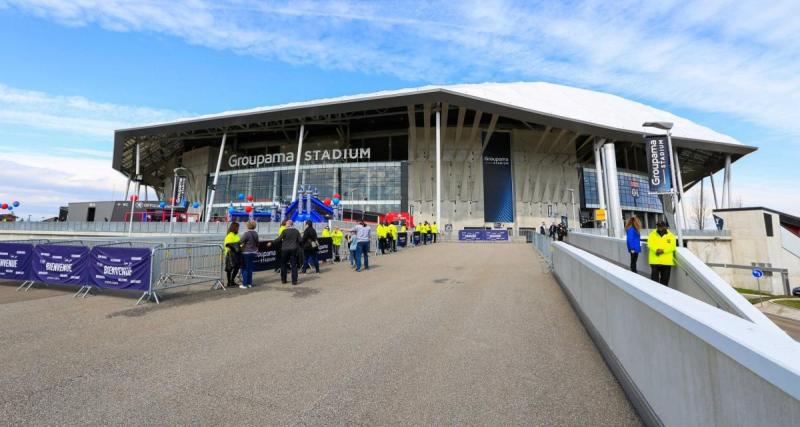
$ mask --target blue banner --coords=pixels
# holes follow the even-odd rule
[[[50,244],[35,245],[31,267],[35,280],[48,284],[57,285],[67,285],[82,286],[88,284],[87,271],[87,266],[89,259],[89,248],[84,246],[66,246]]]
[[[513,183],[511,164],[511,146],[510,134],[505,132],[494,132],[483,152],[484,215],[484,221],[488,223],[510,223],[514,221],[514,206]]]
[[[484,240],[489,241],[505,241],[509,240],[508,230],[484,230]]]
[[[321,261],[332,259],[333,252],[332,249],[332,237],[321,237],[317,239],[319,244],[318,251],[318,260]]]
[[[93,247],[90,253],[89,280],[90,284],[101,288],[149,291],[151,269],[151,250],[146,248],[108,247]]]
[[[398,234],[397,245],[399,247],[406,247],[408,242],[408,237],[407,233],[400,233]]]
[[[34,249],[33,244],[13,243],[0,243],[0,280],[10,280],[25,281],[33,278],[32,272],[30,267]]]
[[[459,230],[459,241],[505,241],[509,240],[509,235],[507,230]]]
[[[645,142],[647,158],[647,166],[649,174],[649,192],[656,194],[670,193],[673,187],[671,180],[671,165],[670,150],[667,137],[663,136],[651,136],[645,137]]]
[[[268,241],[260,241],[258,247],[258,251],[254,260],[254,271],[269,271],[279,267],[277,250],[273,247],[268,247]]]
[[[483,240],[483,230],[459,230],[459,241],[476,241]]]

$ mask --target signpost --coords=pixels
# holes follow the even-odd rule
[[[763,294],[761,294],[760,282],[760,278],[764,275],[763,271],[759,268],[755,266],[752,270],[752,275],[756,278],[757,282],[757,287],[759,294],[759,299],[760,299],[759,303],[762,307],[763,305]]]

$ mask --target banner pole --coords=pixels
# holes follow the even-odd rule
[[[209,223],[210,218],[215,196],[215,191],[218,180],[219,175],[225,146],[227,133],[224,133],[222,139],[220,149],[213,182],[211,188],[210,197],[207,202],[208,204],[206,208],[205,223]]]
[[[302,146],[304,137],[304,124],[301,124],[299,135],[297,155],[293,182],[292,193],[292,197],[291,202],[294,202],[297,198],[297,188],[298,184],[299,172],[302,150]]]
[[[672,189],[671,190],[671,195],[673,202],[673,209],[675,212],[678,246],[683,248],[683,234],[681,224],[683,221],[681,210],[678,204],[678,197],[676,193],[676,184],[677,186],[673,149],[671,139],[671,130],[667,129],[667,139],[671,166],[670,169]],[[678,218],[679,214],[681,218]]]
[[[174,209],[176,201],[175,199],[176,195],[177,185],[177,179],[178,177],[177,172],[177,168],[174,172],[173,181],[173,186],[172,199],[170,208],[169,229],[169,235],[172,235],[173,231]]]
[[[138,201],[138,197],[140,186],[140,146],[137,142],[136,147],[135,167],[136,189],[136,200],[131,199],[131,209],[129,221],[129,226],[128,237],[131,237],[132,233],[132,228],[134,212],[135,202]]]

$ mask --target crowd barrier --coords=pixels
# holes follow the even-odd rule
[[[137,304],[146,298],[158,300],[157,292],[176,287],[207,282],[213,283],[212,288],[222,288],[222,245],[197,243],[181,244],[166,244],[158,242],[131,241],[110,241],[106,240],[86,241],[65,241],[0,242],[0,280],[21,281],[17,289],[27,291],[36,283],[52,286],[62,286],[79,287],[74,297],[85,297],[93,288],[143,292]]]

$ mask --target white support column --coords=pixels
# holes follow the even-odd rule
[[[671,168],[671,180],[672,186],[671,201],[672,209],[674,213],[675,223],[675,229],[677,233],[678,247],[683,247],[683,229],[682,225],[684,224],[682,212],[680,208],[676,204],[678,200],[677,194],[678,190],[678,181],[675,176],[680,174],[680,172],[676,170],[676,166],[674,163]],[[671,131],[667,129],[667,137],[669,153],[669,158],[674,160],[676,158],[671,139]]]
[[[297,198],[297,188],[298,184],[299,172],[302,150],[302,146],[304,137],[304,125],[301,125],[299,135],[298,146],[294,176],[292,193],[292,197],[291,201],[294,202]]]
[[[725,183],[723,201],[727,209],[732,207],[731,199],[732,201],[731,180],[732,182],[731,161],[731,156],[727,154],[725,161]]]
[[[227,133],[224,133],[222,139],[214,176],[210,194],[206,208],[205,222],[208,223],[211,216],[212,206],[214,202],[215,198],[215,191],[218,180],[226,142]]]
[[[680,223],[684,229],[688,229],[687,218],[685,210],[684,195],[681,168],[678,154],[677,150],[673,150],[674,161],[675,167],[675,175],[677,180],[678,202],[678,209],[680,209],[681,215],[681,219]]]
[[[606,139],[601,139],[595,142],[594,147],[594,153],[596,173],[596,177],[598,198],[598,202],[600,206],[600,209],[606,209],[605,197],[604,182],[604,177],[602,164],[601,157],[601,148]]]
[[[437,108],[436,115],[436,146],[435,150],[436,158],[436,202],[435,206],[436,210],[436,224],[441,227],[441,125],[440,120],[441,111]]]
[[[622,213],[620,201],[615,150],[615,144],[613,143],[607,143],[603,146],[605,163],[605,172],[607,179],[608,210],[609,236],[612,237],[623,238],[623,228]]]
[[[135,163],[135,171],[136,191],[137,201],[130,200],[131,204],[131,210],[129,220],[129,227],[128,236],[130,237],[132,233],[132,228],[134,212],[135,204],[138,200],[140,187],[140,146],[137,142],[136,148]]]
[[[711,184],[713,197],[714,199],[714,208],[719,210],[719,206],[718,202],[716,189],[713,174],[709,173],[709,177]]]
[[[125,193],[124,200],[128,200],[129,194],[130,192],[131,176],[129,175],[127,180]]]

